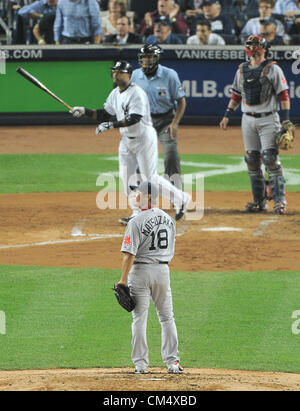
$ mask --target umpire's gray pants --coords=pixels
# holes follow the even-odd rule
[[[178,152],[177,141],[177,135],[172,139],[170,135],[170,130],[167,130],[168,127],[173,120],[174,116],[172,114],[165,117],[152,117],[153,125],[157,132],[159,140],[162,146],[163,153],[165,174],[171,178],[171,182],[179,189],[182,190],[181,168],[180,161],[180,157]]]
[[[172,295],[170,285],[169,266],[162,264],[139,264],[133,266],[129,273],[128,282],[131,292],[136,300],[136,306],[132,313],[132,361],[134,365],[145,369],[149,363],[148,349],[146,332],[147,330],[147,322],[150,299],[152,299],[161,325],[162,341],[161,350],[162,360],[167,366],[179,360],[178,351],[178,340],[176,327],[173,312]]]

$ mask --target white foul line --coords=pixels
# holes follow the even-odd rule
[[[20,248],[36,246],[52,245],[69,243],[80,242],[96,240],[105,239],[115,238],[119,238],[125,236],[122,234],[101,234],[103,235],[98,235],[94,237],[85,238],[77,239],[63,240],[49,241],[32,243],[22,244],[10,245],[4,246],[0,246],[0,251],[1,249]]]

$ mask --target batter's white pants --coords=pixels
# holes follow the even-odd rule
[[[142,178],[155,184],[161,189],[161,194],[170,201],[171,199],[176,207],[180,208],[187,197],[185,193],[178,189],[166,179],[158,175],[157,169],[158,163],[158,150],[157,135],[155,129],[152,127],[147,127],[144,136],[133,139],[123,136],[122,137],[119,147],[119,160],[120,176],[123,182],[125,193],[128,197],[131,191],[129,185],[136,185],[137,176],[136,173],[137,168],[139,168]],[[130,204],[131,208],[134,207]]]
[[[169,266],[161,264],[141,264],[133,266],[129,274],[128,283],[132,294],[136,299],[136,306],[132,313],[132,362],[136,367],[145,368],[149,365],[149,361],[147,339],[147,326],[148,310],[152,298],[161,326],[161,334],[162,338],[161,353],[163,362],[168,366],[175,362],[180,360],[178,350],[178,337],[173,312],[172,295],[170,285]]]

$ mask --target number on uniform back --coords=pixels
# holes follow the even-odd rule
[[[168,231],[165,229],[161,229],[156,232],[156,234],[153,230],[150,234],[151,238],[151,245],[149,249],[150,250],[152,251],[158,249],[156,248],[163,249],[167,249],[169,244],[168,243]]]

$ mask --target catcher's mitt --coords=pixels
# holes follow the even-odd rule
[[[130,313],[135,307],[135,300],[130,294],[130,292],[129,287],[123,284],[115,284],[113,290],[115,291],[115,295],[119,304],[126,310]]]
[[[282,127],[280,131],[277,136],[276,141],[278,148],[283,150],[287,150],[293,147],[294,138],[295,134],[295,125],[289,120],[287,120],[282,123]]]

